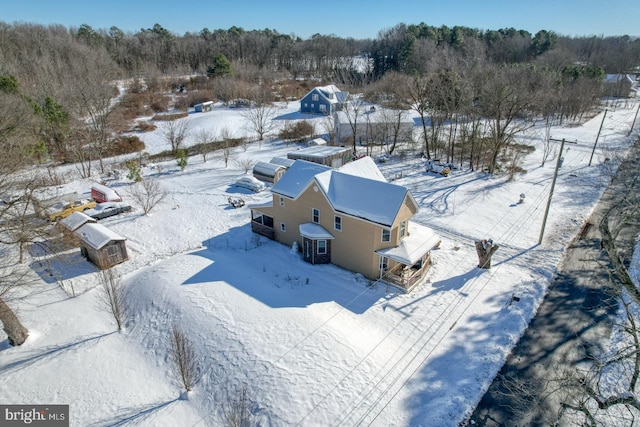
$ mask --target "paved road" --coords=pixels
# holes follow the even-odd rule
[[[618,198],[621,185],[615,178],[597,205],[588,223],[566,251],[566,259],[538,312],[502,369],[470,418],[469,424],[479,426],[549,426],[557,419],[558,403],[549,398],[548,381],[559,369],[571,367],[608,340],[610,319],[617,307],[615,299],[608,290],[608,262],[605,251],[601,250],[598,226],[601,217]],[[628,265],[640,227],[635,229],[628,228],[616,242],[623,250]],[[640,140],[630,151],[620,170],[640,170]],[[512,392],[517,384],[524,386],[516,393]]]

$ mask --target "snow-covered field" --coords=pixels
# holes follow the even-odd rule
[[[446,178],[425,172],[419,159],[395,160],[379,165],[384,174],[410,189],[421,208],[414,220],[435,229],[443,237],[441,248],[434,252],[429,282],[406,294],[331,265],[309,265],[285,246],[251,234],[249,208],[234,209],[227,204],[227,196],[242,197],[248,204],[268,201],[269,193],[251,194],[229,185],[245,173],[238,163],[240,159],[267,160],[298,148],[275,140],[236,149],[227,169],[220,153],[210,155],[207,162],[194,155],[183,172],[173,162],[145,167],[144,176],[157,176],[170,195],[147,216],[139,209],[100,222],[126,238],[131,259],[115,268],[131,292],[133,315],[120,333],[111,316],[99,307],[96,269],[75,252],[51,264],[67,289],[79,294],[72,298],[44,268],[46,264],[34,259],[29,262],[42,279],[28,298],[16,302],[17,312],[31,333],[25,345],[12,349],[0,335],[0,402],[20,404],[69,404],[72,426],[142,425],[155,426],[222,426],[222,408],[235,385],[246,385],[253,400],[254,418],[262,426],[456,426],[473,410],[537,308],[570,240],[580,229],[607,184],[611,165],[626,152],[631,140],[627,135],[638,104],[609,108],[591,166],[587,166],[603,112],[579,126],[552,129],[552,138],[580,142],[566,145],[543,241],[538,241],[555,165],[555,157],[541,167],[541,148],[526,158],[524,167],[528,172],[509,181],[504,177],[459,169]],[[187,332],[200,360],[201,376],[193,391],[183,399],[168,359],[169,333],[173,324]],[[192,133],[202,128],[245,132],[239,111],[217,107],[211,112],[190,115]],[[478,270],[473,240],[491,237],[500,247],[489,270]],[[157,132],[143,135],[149,153],[169,148]],[[89,195],[89,179],[67,183],[66,189]],[[123,178],[108,183],[127,199],[131,182]],[[535,128],[522,138],[532,142],[541,140],[542,129]],[[296,102],[278,112],[283,117],[296,117]],[[518,203],[520,193],[526,194],[525,203]]]

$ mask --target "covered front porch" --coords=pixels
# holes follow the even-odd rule
[[[375,252],[380,256],[380,279],[391,284],[401,288],[407,292],[409,292],[424,281],[431,264],[431,250],[438,247],[441,241],[440,237],[431,229],[420,224],[410,223],[409,229],[411,233],[403,239],[398,246],[390,248],[381,249]]]

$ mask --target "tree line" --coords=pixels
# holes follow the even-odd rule
[[[361,100],[372,101],[399,112],[415,111],[421,118],[418,144],[426,158],[440,158],[492,172],[501,164],[507,164],[514,171],[524,148],[514,143],[514,136],[539,119],[551,124],[582,117],[597,105],[603,93],[603,74],[629,71],[640,65],[640,39],[628,37],[565,37],[543,29],[534,35],[514,28],[487,31],[474,28],[400,24],[380,31],[376,39],[356,39],[317,34],[305,39],[268,29],[247,31],[240,27],[176,34],[158,24],[132,33],[117,28],[95,29],[85,23],[77,28],[22,23],[10,24],[0,22],[0,142],[3,151],[0,166],[0,189],[4,195],[18,188],[21,196],[27,196],[39,186],[58,182],[54,169],[42,169],[37,176],[22,177],[18,172],[29,166],[47,161],[74,163],[82,177],[91,177],[96,162],[103,173],[103,159],[123,150],[140,150],[134,137],[121,138],[121,132],[132,129],[134,118],[168,110],[170,101],[164,94],[174,92],[173,106],[179,110],[207,99],[232,100],[245,97],[260,109],[275,100],[299,99],[315,84],[336,83],[355,96],[348,112],[354,123],[362,118]],[[26,197],[22,197],[0,207],[0,220],[3,224],[1,244],[20,246],[20,255],[25,245],[38,239],[38,233],[22,210]],[[392,114],[387,132],[397,139],[400,114]],[[15,282],[0,285],[0,298]],[[126,92],[114,82],[128,80]],[[203,135],[202,146],[209,146],[208,137]]]

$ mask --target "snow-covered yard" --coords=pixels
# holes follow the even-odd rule
[[[34,258],[31,265],[43,278],[34,293],[18,302],[18,314],[31,332],[28,341],[14,349],[5,340],[0,343],[0,402],[22,404],[70,404],[71,425],[221,426],[221,409],[234,385],[246,384],[255,403],[255,418],[264,426],[353,426],[455,426],[472,411],[541,302],[566,246],[580,229],[608,182],[610,168],[625,152],[631,140],[627,135],[637,104],[609,109],[591,167],[587,165],[603,113],[580,126],[553,129],[552,138],[581,142],[566,146],[542,245],[538,241],[555,165],[554,158],[541,167],[541,148],[525,159],[526,173],[509,182],[505,177],[458,169],[447,177],[427,173],[419,159],[393,160],[380,165],[383,174],[410,189],[421,208],[413,220],[436,230],[444,240],[435,253],[429,281],[407,294],[332,265],[308,265],[290,248],[251,234],[249,208],[231,208],[227,196],[242,197],[247,204],[268,201],[270,192],[252,193],[229,185],[244,173],[237,160],[267,161],[297,148],[275,140],[237,149],[226,169],[221,154],[192,158],[183,172],[172,162],[147,166],[142,173],[158,177],[170,195],[148,215],[136,211],[100,221],[126,238],[131,259],[117,267],[131,293],[134,314],[120,334],[111,316],[99,307],[96,269],[76,253],[53,265],[57,276],[79,295],[71,298]],[[187,332],[200,359],[201,377],[187,399],[180,399],[180,387],[173,377],[168,357],[169,333],[174,323]],[[238,111],[217,107],[212,112],[189,115],[193,129],[243,129]],[[473,240],[491,238],[500,246],[490,270],[479,270]],[[168,148],[158,131],[143,136],[150,153]],[[90,191],[90,180],[68,183],[67,189],[84,195]],[[109,182],[127,201],[130,182],[124,178]],[[297,117],[294,102],[281,110],[281,117]],[[541,129],[534,128],[523,140],[540,140]],[[526,195],[524,203],[518,203],[521,192]]]

